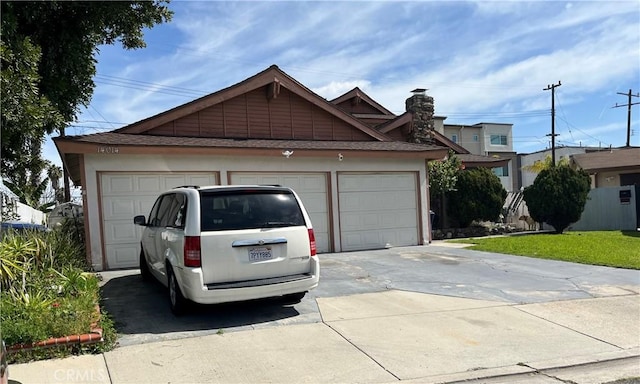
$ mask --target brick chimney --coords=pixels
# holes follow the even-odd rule
[[[434,118],[434,101],[433,97],[426,95],[426,89],[418,88],[411,91],[414,94],[406,100],[406,111],[412,113],[412,126],[408,138],[409,142],[424,144],[429,144],[433,143],[433,137],[431,133],[435,129]]]

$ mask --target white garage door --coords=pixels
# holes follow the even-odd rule
[[[416,178],[414,173],[376,173],[374,174],[339,174],[338,178],[341,242],[343,251],[382,248],[388,246],[405,246],[418,244],[418,211]]]
[[[316,240],[317,251],[320,253],[329,252],[328,200],[326,174],[322,173],[255,173],[235,172],[231,174],[231,184],[258,185],[280,185],[291,188],[299,195],[311,219]]]
[[[133,216],[138,215],[148,215],[156,199],[160,193],[175,187],[185,185],[218,185],[216,174],[204,173],[138,173],[134,174],[114,173],[102,173],[101,178],[101,195],[104,248],[108,269],[129,268],[138,266],[139,245],[142,228],[133,224]]]

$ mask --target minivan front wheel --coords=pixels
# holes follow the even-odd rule
[[[139,263],[140,273],[143,281],[150,281],[151,279],[151,273],[143,250],[142,248],[140,254]]]
[[[168,266],[167,269],[169,298],[171,311],[178,316],[184,313],[187,303],[187,301],[181,292],[181,291],[176,278],[170,266]]]

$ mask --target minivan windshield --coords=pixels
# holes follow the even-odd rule
[[[304,218],[294,195],[290,192],[279,190],[273,191],[257,190],[237,191],[226,192],[215,191],[209,192],[201,191],[201,231],[215,231],[296,226],[305,226]]]

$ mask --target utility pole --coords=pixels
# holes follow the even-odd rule
[[[618,105],[616,102],[616,104],[613,108],[621,107],[626,106],[628,107],[627,120],[627,134],[626,147],[630,147],[631,125],[631,106],[633,105],[640,104],[640,102],[632,103],[632,97],[640,97],[640,94],[632,94],[632,90],[630,88],[628,94],[617,92],[617,94],[625,96],[628,96],[628,100],[627,104]]]
[[[559,80],[557,84],[548,85],[544,90],[550,90],[552,91],[551,124],[551,134],[546,136],[551,136],[552,148],[552,165],[554,168],[556,163],[555,158],[555,137],[557,136],[555,133],[555,88],[561,86],[561,82]]]

